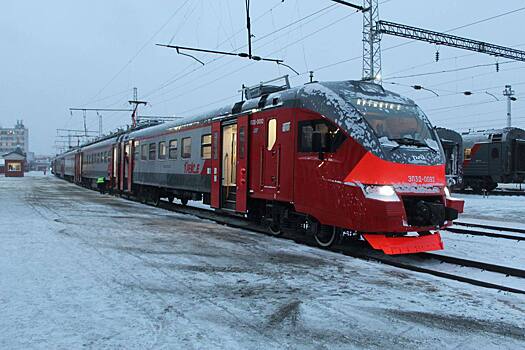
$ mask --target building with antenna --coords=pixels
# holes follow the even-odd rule
[[[13,152],[18,149],[22,150],[25,154],[29,154],[29,131],[24,125],[22,120],[18,120],[13,128],[6,128],[0,127],[0,155],[8,153]]]

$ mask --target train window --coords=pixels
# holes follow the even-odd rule
[[[464,156],[465,160],[470,160],[471,158],[471,148],[465,148],[464,152]]]
[[[207,135],[202,135],[201,140],[201,155],[202,159],[211,159],[211,134],[205,134]]]
[[[141,146],[141,160],[147,160],[148,150],[148,145],[145,144]]]
[[[149,146],[149,160],[155,160],[156,156],[156,144],[154,143],[150,143]]]
[[[135,160],[139,160],[140,154],[140,145],[139,141],[134,141],[134,158]]]
[[[312,141],[312,136],[314,132],[321,132],[322,152],[333,153],[338,149],[346,139],[346,137],[339,128],[323,120],[314,120],[312,121],[304,121],[299,123],[298,148],[298,152],[312,152],[313,148]]]
[[[274,117],[274,119],[270,119],[268,122],[267,137],[267,150],[272,150],[273,147],[276,141],[277,127],[277,121]]]
[[[181,157],[184,158],[190,158],[191,156],[191,145],[192,141],[191,137],[187,137],[189,138],[183,138],[181,142],[182,143],[181,148]]]
[[[159,142],[158,149],[159,149],[158,158],[161,159],[166,159],[166,146],[165,142]]]
[[[174,139],[176,140],[170,140],[169,143],[169,159],[177,159],[178,141],[178,140]]]
[[[491,152],[491,156],[494,160],[495,159],[499,158],[499,152],[498,148],[493,148]]]

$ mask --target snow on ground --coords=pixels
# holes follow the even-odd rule
[[[469,219],[464,221],[483,223],[491,223],[495,225],[506,224],[513,227],[521,227],[525,226],[525,196],[499,196],[497,195],[485,197],[482,195],[460,194],[456,193],[452,196],[465,199],[465,212],[460,215],[460,220]],[[484,222],[480,221],[481,218]]]
[[[497,238],[452,233],[442,230],[441,235],[445,246],[444,250],[436,253],[474,260],[499,265],[507,266],[522,269],[525,267],[525,241],[519,241]]]
[[[85,348],[134,349],[217,348],[240,349],[293,348],[454,349],[517,349],[525,347],[525,297],[472,286],[356,259],[283,240],[228,227],[86,190],[50,176],[32,176],[23,178],[0,178],[0,330],[0,349],[60,349]]]

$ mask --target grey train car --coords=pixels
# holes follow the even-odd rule
[[[81,183],[85,186],[95,188],[97,179],[100,177],[104,177],[106,181],[109,181],[109,173],[110,169],[112,145],[116,142],[117,137],[111,137],[106,139],[100,140],[82,147],[82,152],[80,156],[80,160],[81,168],[80,172],[81,176]]]
[[[447,184],[450,189],[461,189],[463,182],[463,162],[464,158],[463,143],[462,135],[453,130],[439,127],[437,127],[436,130],[442,144],[445,153],[446,161],[446,172]]]
[[[463,141],[464,155],[463,172],[464,188],[469,187],[476,192],[481,192],[482,190],[493,191],[498,185],[498,183],[522,183],[525,179],[525,130],[517,128],[505,128],[463,133]]]

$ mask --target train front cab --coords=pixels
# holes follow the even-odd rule
[[[286,227],[305,228],[313,232],[319,244],[332,244],[333,230],[357,233],[363,237],[375,248],[390,254],[412,253],[424,251],[444,249],[438,232],[430,233],[449,224],[463,208],[463,202],[454,199],[445,193],[445,174],[444,165],[426,166],[399,164],[379,159],[368,152],[351,138],[346,136],[332,123],[320,115],[307,110],[281,108],[273,110],[260,111],[213,122],[212,127],[212,167],[211,204],[213,208],[251,214],[258,210],[258,216],[267,221],[271,232],[277,233]],[[367,190],[397,183],[405,183],[411,175],[414,181],[409,188],[397,187],[391,200],[367,194]],[[432,219],[418,226],[413,224],[413,211],[429,211]],[[325,140],[319,140],[319,129],[339,134],[327,145]],[[419,236],[405,236],[408,231],[421,232]],[[428,188],[427,193],[421,193],[422,188]],[[323,147],[320,153],[315,147]],[[373,186],[365,188],[362,183]],[[412,201],[414,209],[410,208]]]

